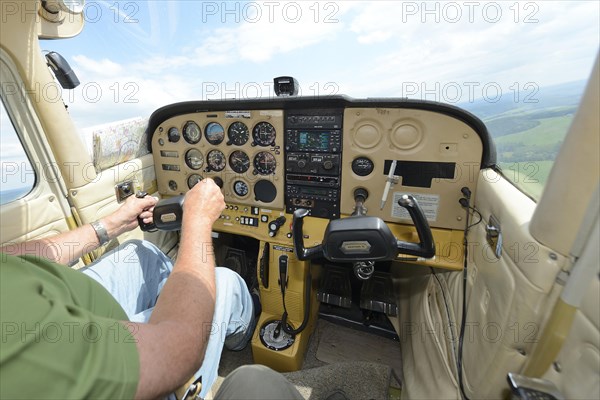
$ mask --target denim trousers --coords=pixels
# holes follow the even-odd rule
[[[108,290],[125,311],[131,321],[143,323],[148,321],[163,287],[173,268],[172,260],[149,241],[131,240],[108,252],[98,260],[80,271],[98,282]],[[252,320],[253,308],[252,299],[244,281],[237,273],[226,268],[215,268],[216,298],[212,324],[205,329],[210,335],[201,368],[195,373],[195,379],[202,375],[202,386],[201,397],[205,397],[217,377],[219,364],[225,337],[245,331]]]

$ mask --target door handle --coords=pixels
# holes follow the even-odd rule
[[[489,221],[489,222],[486,226],[486,237],[489,245],[494,249],[494,253],[497,258],[500,258],[502,253],[502,246],[503,242],[502,233],[499,221],[495,216],[491,215]]]

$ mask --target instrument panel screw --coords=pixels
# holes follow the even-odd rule
[[[461,216],[457,216],[457,221],[462,221],[463,218]]]
[[[50,196],[49,198],[49,202],[53,202],[55,199],[55,197],[54,196]]]
[[[466,139],[470,138],[469,137],[469,135],[467,134],[463,134],[463,138]]]
[[[71,193],[73,197],[77,195],[78,191],[77,193],[77,190],[73,190]]]
[[[526,351],[524,349],[520,348],[517,349],[517,350],[520,354],[524,356],[526,355]]]
[[[558,258],[556,254],[554,253],[550,253],[549,256],[550,259],[554,261],[556,261]]]

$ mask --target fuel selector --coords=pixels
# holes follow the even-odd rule
[[[281,226],[285,224],[286,220],[285,216],[280,216],[268,224],[268,230],[269,230],[268,234],[270,237],[274,237],[277,233]]]

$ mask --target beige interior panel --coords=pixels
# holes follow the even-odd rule
[[[0,226],[1,239],[0,237],[1,246],[3,245],[41,238],[67,231],[69,229],[65,218],[56,196],[50,193],[36,194],[35,191],[24,198],[3,205],[0,210],[0,218],[2,222]]]
[[[482,230],[489,221],[490,216],[494,215],[500,223],[503,236],[503,258],[510,258],[523,276],[534,286],[545,293],[549,292],[560,269],[566,263],[566,259],[547,247],[537,242],[529,232],[529,225],[536,206],[534,202],[499,174],[489,168],[480,173],[477,197],[475,201],[476,206],[482,214],[484,220],[476,228],[480,230],[475,238],[471,238],[473,249],[480,254],[485,263],[492,266],[499,261],[493,256],[494,251],[485,238],[485,234]]]
[[[342,182],[341,213],[351,214],[354,207],[354,189],[361,187],[365,188],[370,192],[365,204],[370,215],[379,217],[388,222],[411,223],[410,219],[400,219],[392,214],[394,192],[428,195],[437,211],[437,218],[428,220],[431,226],[449,229],[464,229],[464,211],[457,201],[462,197],[460,190],[466,185],[475,194],[482,153],[482,143],[476,132],[464,122],[450,116],[435,112],[410,109],[384,108],[347,108],[344,113],[344,129],[342,163]],[[454,179],[433,178],[430,188],[407,186],[402,185],[402,180],[391,189],[384,210],[379,209],[387,177],[384,173],[384,160],[455,163]],[[359,157],[368,157],[374,164],[374,171],[363,178],[352,171],[352,161]]]
[[[452,338],[441,293],[438,286],[434,282],[428,268],[411,268],[401,264],[399,268],[393,270],[395,292],[399,309],[397,320],[395,324],[399,338],[402,352],[403,380],[402,399],[431,399],[436,398],[459,399],[460,395],[456,378],[456,370],[452,355]]]
[[[134,190],[150,190],[154,185],[155,174],[152,155],[149,154],[140,158],[129,161],[103,171],[85,186],[70,190],[71,197],[74,205],[77,209],[79,221],[82,225],[92,222],[108,215],[119,208],[115,193],[115,184],[131,180],[134,184]],[[144,232],[139,229],[135,229],[122,235],[118,238],[94,252],[96,257],[100,255],[105,251],[125,241],[133,239],[148,239],[166,252],[176,244],[177,240],[176,232]],[[149,194],[158,196],[158,192]]]
[[[502,178],[496,179],[488,171],[483,171],[478,186],[478,194],[476,206],[483,215],[484,222],[474,227],[470,232],[469,279],[467,294],[467,327],[464,342],[464,376],[467,395],[473,398],[499,398],[506,387],[506,373],[521,370],[542,328],[548,304],[553,304],[552,290],[556,276],[565,260],[538,243],[529,235],[527,227],[534,208],[534,203],[517,189]],[[489,215],[494,215],[500,221],[503,237],[502,257],[497,259],[492,248],[486,241],[485,221],[489,220]],[[462,296],[462,276],[458,273],[450,279],[456,314],[461,315],[460,307]],[[497,199],[510,199],[510,202],[501,202]]]
[[[73,204],[78,210],[80,219],[85,223],[91,222],[112,212],[118,208],[118,205],[115,193],[115,184],[130,180],[134,182],[134,189],[145,190],[150,188],[154,179],[154,167],[151,154],[146,156],[126,162],[105,170],[98,174],[94,180],[90,180],[87,185],[69,190]]]
[[[223,192],[226,202],[252,206],[257,206],[280,210],[284,210],[284,166],[283,145],[284,135],[282,110],[269,110],[253,111],[223,112],[202,112],[171,117],[159,125],[152,137],[152,146],[157,175],[159,192],[163,195],[170,196],[183,194],[189,190],[188,179],[195,174],[203,178],[220,178],[224,183]],[[187,121],[194,121],[201,130],[201,139],[197,144],[191,144],[182,137],[175,143],[168,141],[168,131],[175,126],[181,135]],[[263,146],[253,145],[252,130],[259,122],[269,122],[275,128],[275,145]],[[257,182],[262,180],[270,181],[278,192],[272,202],[256,201],[253,190]],[[228,128],[236,122],[241,122],[247,126],[249,137],[244,145],[228,144]],[[259,153],[275,160],[276,165],[273,173],[266,175],[255,173],[254,161]],[[231,166],[230,157],[234,151],[242,151],[248,156],[249,164],[248,171],[241,173],[235,172]],[[211,145],[206,136],[206,128],[209,123],[219,123],[225,133],[221,143]],[[220,151],[224,156],[225,167],[220,171],[206,171],[210,151]],[[185,161],[186,153],[193,149],[199,150],[202,158],[202,166],[195,170],[189,167]],[[248,194],[244,196],[237,196],[233,186],[238,180],[248,185]],[[165,170],[165,165],[175,166],[175,170]],[[175,191],[172,181],[177,185]]]

